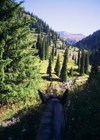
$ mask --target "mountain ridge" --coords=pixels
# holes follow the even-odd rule
[[[85,47],[89,49],[97,49],[95,48],[100,46],[100,30],[96,30],[98,31],[92,32],[94,33],[90,35],[85,38],[84,38],[76,43],[75,42],[75,46],[80,47],[78,48]]]
[[[82,39],[86,37],[86,36],[81,33],[71,33],[64,31],[56,31],[59,36],[60,34],[60,37],[64,39],[66,41],[71,44],[74,44]]]

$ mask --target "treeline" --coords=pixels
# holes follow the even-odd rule
[[[60,78],[62,82],[66,82],[67,81],[67,77],[69,76],[73,76],[73,68],[71,67],[68,74],[68,69],[68,67],[67,69],[68,63],[68,47],[66,47],[64,55],[64,59],[61,67],[60,62],[60,56],[58,53],[57,58],[54,70],[56,75]],[[89,74],[89,53],[83,49],[84,50],[79,50],[78,54],[78,58],[77,61],[75,56],[75,64],[78,65],[78,69],[76,70],[80,73],[79,74],[83,76],[85,74]],[[47,70],[47,74],[49,74],[49,78],[53,77],[52,76],[52,72],[51,74],[52,68],[53,59],[54,55],[53,57],[54,52],[52,47],[52,52],[49,58],[49,64]]]
[[[94,49],[98,49],[99,46],[100,48],[100,30],[99,30],[95,32],[91,35],[90,35],[76,43],[75,42],[75,46],[79,47],[81,49],[89,49],[93,50]]]
[[[62,44],[59,48],[60,49],[65,49],[67,45],[68,47],[69,45],[69,44],[61,38],[60,37],[55,31],[48,27],[50,26],[44,22],[44,21],[40,19],[32,13],[24,11],[19,13],[17,18],[21,20],[24,20],[31,19],[31,22],[29,26],[30,30],[31,30],[35,29],[35,33],[38,33],[37,41],[36,44],[35,44],[31,47],[34,48],[38,49],[38,54],[41,60],[45,60],[49,59],[49,45],[50,47],[52,42],[53,44],[54,50],[54,54],[56,57],[57,53],[57,49],[58,49],[57,45],[57,41],[59,40],[63,43]],[[34,21],[35,18],[35,23]]]
[[[59,35],[52,29],[50,28],[48,24],[45,23],[47,22],[45,22],[41,19],[36,16],[32,13],[24,11],[20,13],[19,12],[18,18],[22,20],[25,20],[29,18],[31,19],[31,22],[29,28],[30,26],[30,30],[35,29],[35,32],[42,35],[40,36],[43,37],[44,32],[45,34],[49,39],[49,43],[50,41],[51,40],[52,40],[54,44],[57,40],[58,39],[59,39],[64,43],[63,39],[61,39]],[[35,21],[34,23],[34,19],[35,17]]]

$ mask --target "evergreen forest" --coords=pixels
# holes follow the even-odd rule
[[[100,31],[95,32],[93,35],[89,36],[78,42],[72,46],[68,42],[63,40],[49,25],[37,16],[27,11],[22,7],[23,1],[18,3],[13,0],[1,0],[0,3],[0,140],[35,140],[39,125],[40,121],[41,114],[44,106],[42,105],[39,97],[38,90],[42,91],[46,95],[57,95],[61,96],[68,87],[69,91],[69,96],[65,106],[67,113],[67,129],[65,133],[65,140],[99,140],[100,136],[100,95],[100,35]],[[62,85],[67,84],[66,88]]]

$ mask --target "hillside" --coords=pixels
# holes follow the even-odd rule
[[[75,42],[75,46],[78,46],[76,47],[82,48],[82,47],[87,49],[91,49],[92,50],[98,48],[100,45],[100,30],[99,30],[95,32],[91,35],[90,35],[76,43]]]
[[[90,63],[92,64],[95,57],[97,60],[99,66],[100,64],[100,30],[99,30],[95,32],[91,35],[90,35],[76,43],[73,45],[79,47],[81,50],[83,48],[89,50],[90,56]]]
[[[71,44],[74,44],[80,40],[86,37],[85,36],[85,35],[78,33],[80,34],[67,33],[69,32],[62,31],[58,31],[57,34],[61,36],[60,37],[64,39],[66,41]]]

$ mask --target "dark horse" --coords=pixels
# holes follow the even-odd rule
[[[42,119],[41,117],[40,125],[36,139],[37,140],[63,140],[63,136],[65,128],[66,122],[66,115],[64,107],[64,105],[66,102],[66,100],[68,96],[68,88],[63,95],[64,96],[59,96],[49,95],[49,97],[47,97],[42,93],[39,91],[39,95],[42,101],[45,105],[44,110],[42,114]]]

